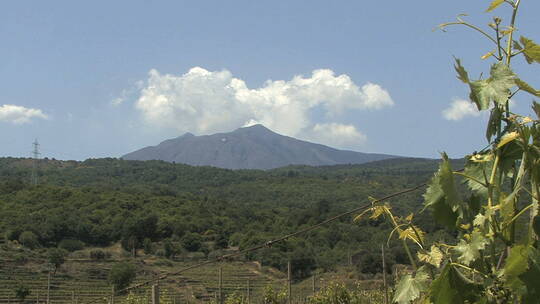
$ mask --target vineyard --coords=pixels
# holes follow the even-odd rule
[[[454,66],[458,79],[468,87],[471,105],[489,115],[486,131],[487,146],[459,160],[452,160],[443,152],[441,161],[399,158],[360,165],[346,165],[323,167],[294,166],[267,171],[200,168],[154,161],[142,162],[113,159],[92,159],[82,162],[42,161],[39,179],[27,159],[0,159],[0,173],[5,179],[0,184],[0,228],[4,237],[0,244],[0,302],[108,304],[244,303],[288,304],[389,303],[465,303],[476,304],[537,303],[540,296],[540,217],[538,213],[540,193],[540,104],[533,100],[527,113],[514,113],[512,105],[518,94],[540,98],[540,92],[513,72],[516,59],[521,58],[525,67],[540,63],[540,46],[525,36],[517,37],[517,18],[521,0],[492,0],[487,8],[488,13],[501,11],[505,6],[510,14],[508,20],[495,16],[485,29],[466,20],[465,15],[458,15],[457,21],[440,24],[439,29],[445,31],[454,26],[467,27],[496,47],[480,58],[489,62],[489,71],[474,79],[457,57]],[[33,184],[23,181],[31,170]]]
[[[138,267],[134,285],[153,280],[161,274],[195,265],[199,261],[183,262],[148,256],[134,258],[115,256],[103,261],[81,258],[67,259],[55,275],[49,275],[49,269],[45,258],[30,254],[28,258],[23,260],[4,258],[0,267],[0,303],[12,303],[22,301],[16,297],[16,290],[21,286],[27,287],[30,293],[23,301],[30,303],[47,303],[47,292],[49,303],[111,303],[112,287],[108,282],[108,274],[112,266],[120,260],[129,261]],[[128,294],[150,302],[152,284],[159,284],[162,300],[171,303],[202,303],[215,302],[220,291],[219,270],[222,274],[221,288],[224,298],[239,296],[248,298],[248,286],[250,300],[254,303],[260,303],[268,290],[283,292],[287,287],[287,274],[275,269],[261,266],[257,263],[241,261],[230,261],[197,268],[173,277],[169,277],[141,287]],[[340,272],[318,274],[313,277],[292,283],[293,303],[303,303],[317,291],[336,282],[342,282],[353,288],[357,281],[347,277],[354,269],[343,266]],[[362,289],[368,294],[380,294],[381,280],[363,280]],[[128,293],[114,296],[114,301],[120,303],[127,300]],[[85,255],[88,251],[72,253],[73,257]],[[24,249],[20,248],[14,252],[24,253]],[[7,245],[3,243],[2,248],[6,249]],[[122,251],[117,245],[116,251]],[[8,250],[5,254],[13,250]]]

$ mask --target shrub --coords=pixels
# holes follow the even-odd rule
[[[197,251],[201,248],[202,244],[202,239],[199,234],[195,233],[187,233],[182,237],[181,241],[182,247],[188,251],[193,252]]]
[[[65,250],[69,252],[71,252],[83,249],[84,247],[84,243],[79,240],[73,239],[63,239],[63,240],[59,242],[58,247]]]
[[[55,274],[57,270],[65,261],[65,255],[66,257],[67,253],[68,252],[63,249],[57,248],[50,248],[48,252],[48,261],[54,268],[54,272]]]
[[[131,282],[135,279],[136,275],[135,267],[131,264],[126,262],[122,262],[114,265],[111,269],[108,276],[108,282],[114,286],[116,290],[120,290],[128,287]]]
[[[97,250],[91,250],[89,254],[91,260],[104,260],[110,257],[110,253],[99,249],[95,249]]]
[[[28,287],[24,285],[20,284],[21,285],[16,286],[14,291],[15,293],[15,297],[22,303],[23,303],[26,297],[30,295],[30,291]]]
[[[34,249],[40,246],[38,239],[38,237],[33,232],[29,231],[25,231],[20,234],[18,238],[19,242],[20,243],[24,246],[30,249]]]
[[[149,238],[145,238],[143,242],[143,247],[145,254],[152,254],[153,252],[153,246],[152,242]]]

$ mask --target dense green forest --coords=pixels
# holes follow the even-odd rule
[[[39,161],[38,185],[29,184],[33,160],[17,158],[0,158],[0,230],[8,240],[14,240],[30,248],[62,247],[71,250],[85,246],[105,246],[120,241],[125,249],[142,248],[147,252],[172,258],[181,258],[184,253],[193,252],[206,256],[218,255],[223,249],[233,247],[246,248],[313,224],[366,203],[369,196],[376,198],[426,182],[437,168],[438,160],[400,158],[358,165],[346,165],[322,167],[292,166],[268,171],[252,170],[230,170],[207,167],[195,167],[158,161],[127,161],[119,159],[90,159],[82,162],[45,159]],[[255,252],[244,258],[259,261],[263,264],[283,269],[290,259],[297,279],[306,276],[314,269],[330,270],[350,259],[362,273],[375,273],[380,271],[379,251],[381,242],[385,242],[391,227],[385,220],[366,220],[355,224],[349,216],[305,235]],[[421,210],[422,190],[389,201],[396,215],[404,215]],[[436,238],[448,238],[434,225],[429,214],[424,212],[414,220],[422,226]],[[407,264],[407,259],[398,241],[391,241],[388,256],[389,263]],[[457,168],[464,164],[458,160],[453,164]]]

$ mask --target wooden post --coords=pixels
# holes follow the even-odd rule
[[[39,290],[37,290],[36,293],[36,304],[39,304]]]
[[[159,298],[160,294],[159,289],[159,285],[155,284],[152,287],[152,304],[159,304]]]
[[[111,290],[111,299],[110,303],[113,304],[114,304],[115,289],[114,285],[112,285]]]
[[[247,304],[248,304],[252,303],[250,302],[251,298],[250,284],[250,280],[248,277],[247,282]]]
[[[49,270],[48,275],[47,290],[47,294],[46,303],[49,304],[50,304],[50,288],[51,274]]]
[[[223,284],[222,277],[222,267],[220,267],[219,270],[219,278],[218,276],[219,284],[219,303],[222,304],[224,303],[222,285]]]
[[[75,294],[73,290],[72,293],[72,304],[75,304]]]
[[[315,279],[315,274],[313,274],[312,279],[312,292],[314,296],[316,292]]]
[[[292,262],[288,261],[287,268],[287,279],[288,297],[288,304],[290,304],[292,303],[291,286],[291,280],[292,282],[291,275],[291,263]]]
[[[385,304],[388,304],[388,288],[386,278],[386,271],[385,258],[385,254],[384,245],[385,244],[381,245],[382,255],[382,262],[383,280],[383,287],[385,291]]]

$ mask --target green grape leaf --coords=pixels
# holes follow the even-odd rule
[[[520,41],[523,46],[523,53],[527,62],[531,64],[534,62],[540,63],[540,45],[537,44],[533,41],[521,35],[520,40]]]
[[[533,225],[532,223],[533,229],[534,231],[537,236],[540,236],[540,215],[536,215],[533,219]]]
[[[439,268],[443,259],[443,254],[441,250],[436,246],[432,244],[430,252],[425,253],[421,253],[420,250],[417,254],[417,255],[420,261],[430,264],[438,268]]]
[[[490,5],[488,9],[487,8],[486,12],[490,12],[494,10],[503,3],[504,3],[504,0],[493,0]]]
[[[513,41],[513,48],[516,50],[521,51],[523,48],[519,43],[518,41],[514,40]]]
[[[462,238],[455,248],[455,250],[460,254],[457,260],[466,265],[470,265],[470,263],[477,259],[480,255],[480,250],[483,250],[488,242],[488,241],[484,236],[479,230],[475,229],[472,234],[469,242],[467,242]]]
[[[414,277],[412,275],[408,274],[402,277],[396,287],[396,290],[392,301],[401,304],[407,304],[414,300],[419,298],[421,293],[427,289],[428,285],[429,276],[426,271],[424,267],[419,268]]]
[[[472,160],[476,157],[476,155],[472,156],[467,162],[465,166],[464,173],[466,176],[470,176],[472,178],[467,178],[466,182],[469,188],[482,198],[487,198],[488,190],[484,184],[487,183],[485,179],[489,174],[493,165],[493,159],[492,154],[481,154],[486,161],[477,162]]]
[[[451,167],[449,159],[446,153],[442,153],[442,158],[443,160],[440,166],[439,172],[440,180],[440,184],[445,196],[447,201],[450,206],[458,206],[461,201],[456,187],[455,182],[453,171]]]
[[[502,117],[502,112],[499,106],[495,106],[491,111],[490,117],[488,123],[486,131],[486,137],[489,142],[493,136],[497,134],[499,129],[500,129],[500,125],[499,122],[501,121]]]
[[[481,295],[479,286],[470,282],[459,273],[454,267],[449,264],[447,264],[441,273],[433,282],[430,287],[430,299],[432,303],[443,304],[465,303],[467,300],[470,303],[474,303]]]
[[[469,84],[469,79],[468,74],[464,67],[461,64],[461,60],[457,58],[455,58],[456,63],[455,63],[454,67],[457,73],[458,73],[458,77],[457,78],[463,82]]]
[[[457,220],[458,215],[455,211],[459,202],[459,197],[455,188],[452,171],[450,165],[447,155],[443,153],[443,160],[438,171],[431,180],[424,196],[424,208],[431,208],[436,221],[450,228],[454,228]]]
[[[473,221],[473,225],[481,228],[482,227],[484,226],[486,220],[486,216],[480,213],[478,213],[475,217]]]
[[[540,90],[537,90],[524,81],[518,78],[515,79],[516,84],[520,89],[529,93],[537,97],[540,97]]]
[[[533,104],[532,108],[537,116],[538,119],[540,119],[540,104],[534,101]]]
[[[479,110],[485,110],[489,109],[490,103],[492,101],[499,105],[505,105],[508,100],[510,94],[509,89],[515,85],[515,75],[508,66],[502,63],[497,63],[492,65],[490,72],[490,78],[482,80],[478,80],[469,82],[471,91],[470,94],[470,99],[475,102]]]
[[[523,273],[519,275],[519,279],[525,284],[526,288],[526,292],[524,295],[522,303],[529,304],[538,303],[538,299],[540,298],[540,284],[537,283],[540,282],[540,277],[539,250],[530,247],[529,254],[529,266],[528,270]]]
[[[505,281],[505,285],[510,288],[517,291],[523,286],[523,282],[518,277],[525,272],[528,268],[528,255],[529,247],[525,245],[516,245],[510,248],[510,252],[503,270],[503,277]]]

